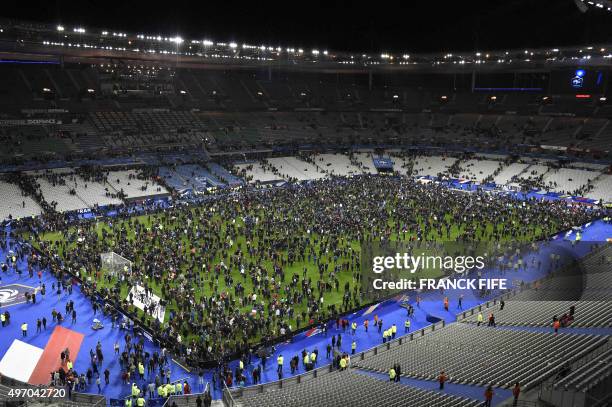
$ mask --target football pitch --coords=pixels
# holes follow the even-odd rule
[[[336,312],[340,311],[346,289],[354,295],[354,301],[350,303],[350,308],[361,306],[359,293],[360,241],[346,236],[326,235],[291,227],[290,223],[284,228],[277,227],[283,215],[262,209],[237,211],[230,217],[199,206],[172,210],[168,213],[135,216],[125,219],[99,219],[88,224],[71,227],[64,231],[42,233],[38,238],[46,243],[66,262],[88,255],[90,259],[99,257],[101,253],[115,251],[133,262],[133,269],[141,273],[152,261],[169,258],[178,269],[159,269],[160,278],[147,278],[147,283],[154,293],[169,302],[164,319],[167,323],[171,311],[177,311],[179,305],[168,289],[180,285],[192,289],[197,303],[203,298],[229,296],[235,309],[247,314],[253,312],[254,304],[244,298],[248,295],[257,294],[257,304],[262,303],[267,311],[271,302],[283,301],[290,285],[299,287],[305,281],[310,281],[309,288],[319,293],[318,282],[327,283],[323,291],[323,317],[331,317],[328,307],[334,304]],[[529,225],[522,234],[511,236],[514,221],[495,223],[489,221],[485,223],[467,220],[455,222],[456,217],[449,213],[442,222],[421,216],[417,217],[420,228],[430,231],[424,239],[439,241],[453,241],[467,229],[476,230],[476,236],[485,241],[490,240],[495,231],[502,240],[531,241],[547,233],[538,225]],[[80,267],[81,278],[95,279],[98,288],[120,288],[121,299],[126,299],[132,285],[103,270]],[[301,298],[295,298],[293,314],[284,318],[293,331],[309,324],[309,303]],[[390,209],[388,218],[383,226],[388,230],[387,238],[392,241],[408,241],[417,237],[417,231],[397,228],[398,222]],[[432,270],[418,277],[433,278],[441,276],[439,272]],[[150,320],[154,318],[133,307],[129,309]],[[375,236],[366,229],[363,236],[367,240]],[[234,294],[238,282],[245,289],[240,293]],[[227,267],[227,272],[214,272],[215,267]],[[248,338],[252,343],[261,340],[259,336]],[[280,334],[273,328],[272,337]]]

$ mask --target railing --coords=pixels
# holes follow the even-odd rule
[[[262,384],[245,387],[231,389],[224,385],[223,396],[222,400],[226,407],[236,407],[236,402],[235,398],[239,398],[247,396],[285,388],[289,386],[299,385],[299,384],[336,371],[331,363],[305,373],[288,378]],[[421,329],[389,341],[360,353],[352,356],[352,360],[364,360],[365,358],[374,356],[380,353],[402,345],[403,344],[419,338],[442,328],[447,324],[444,320],[428,326]]]
[[[80,406],[97,407],[106,405],[106,399],[103,395],[84,393],[73,392],[71,399],[65,398],[60,399],[51,397],[41,398],[35,399],[39,403],[60,403],[67,406]],[[0,375],[0,384],[12,388],[26,388],[39,389],[46,388],[49,386],[37,386],[22,382],[7,376]]]
[[[205,393],[209,391],[209,383],[207,383],[204,392],[200,393],[196,393],[187,395],[173,395],[167,398],[163,405],[163,407],[171,406],[175,405],[178,407],[185,407],[195,405],[197,405],[197,401],[198,397],[202,398]]]
[[[222,391],[222,401],[225,407],[234,407],[236,406],[236,402],[232,394],[232,392],[227,386],[225,382],[223,382],[224,387]]]

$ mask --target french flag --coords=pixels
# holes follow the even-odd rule
[[[70,354],[70,359],[73,363],[76,359],[85,335],[60,326],[56,326],[47,343],[44,349],[29,344],[20,340],[15,339],[0,362],[0,373],[5,376],[34,385],[48,385],[51,378],[50,373],[57,370],[61,367],[67,370],[65,363],[63,366],[60,356],[61,352],[68,349]]]

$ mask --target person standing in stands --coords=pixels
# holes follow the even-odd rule
[[[491,385],[489,385],[485,391],[484,394],[485,400],[484,407],[491,407],[492,405],[492,401],[494,394],[493,390]]]
[[[441,371],[438,377],[439,386],[439,390],[443,390],[445,382],[448,380],[448,376],[446,375],[444,371]]]
[[[203,399],[204,404],[204,407],[210,407],[212,403],[212,399],[211,395],[209,391],[206,391],[204,395],[204,401]]]
[[[516,382],[512,390],[513,395],[514,399],[513,402],[513,406],[517,406],[518,402],[518,400],[521,390],[519,382]]]
[[[277,372],[279,373],[279,377],[282,373],[284,359],[282,355],[282,354],[277,357]]]
[[[389,378],[390,382],[395,382],[396,374],[396,372],[394,368],[392,367],[389,371]]]

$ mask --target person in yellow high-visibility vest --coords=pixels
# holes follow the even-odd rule
[[[136,403],[137,401],[137,406],[140,407],[144,407],[145,405],[145,400],[141,395],[139,398],[138,396]]]
[[[357,345],[355,340],[353,340],[351,346],[351,353],[354,354],[355,354]]]
[[[24,322],[21,326],[22,334],[23,337],[27,337],[28,324]]]
[[[345,370],[347,366],[347,363],[346,358],[341,358],[339,364],[340,364],[340,368],[341,370]]]
[[[133,383],[131,388],[131,392],[132,396],[138,396],[140,392],[140,391],[138,387],[135,383]]]
[[[175,384],[176,394],[182,394],[183,392],[183,386],[180,381]]]
[[[391,336],[394,340],[395,339],[397,331],[397,328],[396,324],[393,324],[391,328]]]
[[[69,359],[67,362],[67,367],[68,371],[72,370],[73,366],[73,364]]]
[[[139,375],[142,381],[144,378],[144,373],[145,369],[143,364],[141,363],[143,362],[139,362],[138,365],[138,366]]]
[[[391,368],[389,371],[389,378],[391,382],[395,382],[396,372],[394,368]]]
[[[312,352],[310,355],[310,362],[314,365],[316,365],[317,355],[317,353],[316,352]]]
[[[408,333],[410,329],[411,325],[411,323],[410,319],[407,319],[405,322],[405,333]]]
[[[388,334],[388,332],[389,331],[385,330],[383,332],[383,337],[382,342],[385,343],[386,343]]]
[[[357,327],[357,323],[355,322],[354,322],[351,324],[352,334],[355,335]]]
[[[165,386],[161,385],[157,387],[157,392],[158,396],[162,398],[165,397],[164,394],[164,387]]]
[[[132,407],[132,398],[127,398],[125,401],[125,407]]]
[[[281,355],[280,354],[277,358],[277,371],[278,373],[282,373],[283,366],[284,360],[283,356]]]

